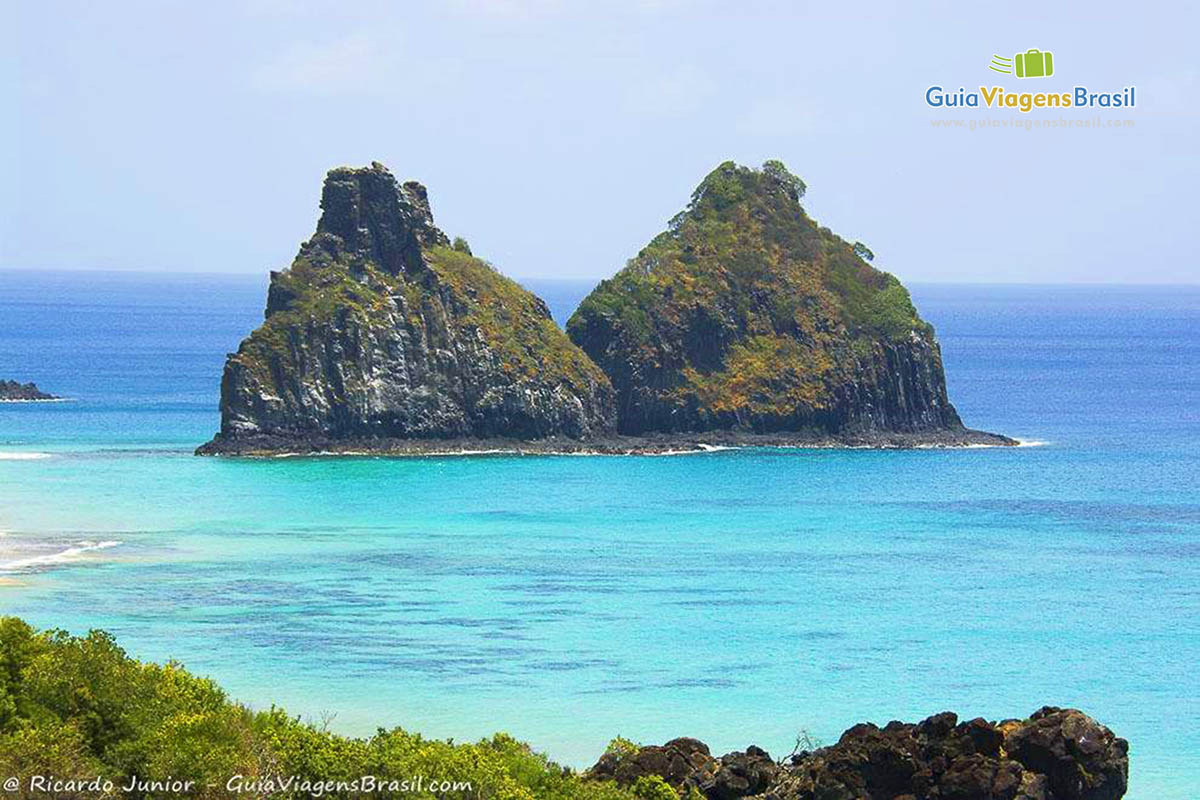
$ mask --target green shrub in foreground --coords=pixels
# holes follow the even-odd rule
[[[194,797],[224,797],[231,776],[243,776],[243,786],[254,787],[238,796],[310,797],[312,790],[279,783],[292,775],[302,782],[349,782],[368,775],[387,780],[427,779],[471,784],[470,790],[408,792],[401,796],[412,798],[480,798],[512,800],[673,800],[675,793],[667,785],[644,780],[628,791],[609,783],[589,782],[504,733],[471,745],[428,739],[402,729],[382,730],[369,739],[346,738],[315,727],[276,709],[256,713],[230,700],[212,681],[190,674],[178,664],[144,664],[127,656],[109,635],[95,631],[81,638],[61,631],[38,632],[16,617],[1,617],[0,622],[0,776],[52,775],[67,779],[102,777],[123,788],[135,776],[144,783],[173,779],[194,782]],[[169,795],[150,786],[127,793],[138,798]],[[98,796],[94,791],[64,791],[58,797]],[[351,795],[336,788],[322,792],[327,798]],[[46,796],[24,790],[11,796]]]

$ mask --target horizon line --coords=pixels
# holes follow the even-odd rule
[[[132,276],[138,275],[183,278],[187,277],[264,279],[269,277],[269,272],[204,271],[198,270],[165,271],[137,268],[122,268],[18,267],[0,266],[0,272],[46,274],[53,273]],[[965,278],[961,279],[924,279],[902,280],[903,285],[1012,286],[1082,287],[1135,287],[1158,288],[1181,287],[1200,287],[1200,280],[1191,282],[1179,281],[1145,282],[1115,281],[1061,281],[986,280]],[[571,277],[536,275],[510,275],[500,273],[519,283],[523,281],[555,281],[565,283],[599,282],[611,278],[615,273],[601,277],[583,276]]]
[[[79,267],[57,266],[42,267],[32,266],[0,266],[0,272],[51,273],[65,273],[69,275],[132,276],[140,275],[161,277],[250,278],[268,278],[271,272],[242,272],[191,270],[169,271],[114,267]],[[1148,282],[1116,281],[992,281],[988,279],[961,278],[957,279],[917,279],[910,281],[900,281],[906,285],[973,285],[979,287],[1141,287],[1149,288],[1200,287],[1200,281],[1170,281]],[[519,284],[523,281],[556,281],[562,283],[582,283],[590,281],[598,283],[616,275],[568,277],[544,275],[508,275],[501,273]]]

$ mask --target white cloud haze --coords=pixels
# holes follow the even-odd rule
[[[1194,282],[1197,163],[1196,67],[1190,61],[1197,9],[1164,2],[1092,5],[1086,15],[1045,5],[1034,19],[1019,6],[949,7],[939,3],[847,5],[754,1],[733,6],[705,0],[654,0],[602,3],[543,0],[424,0],[341,4],[280,0],[208,4],[163,4],[146,1],[115,4],[8,4],[0,83],[9,124],[0,127],[0,267],[264,272],[288,263],[316,220],[321,178],[330,166],[384,161],[401,177],[427,183],[438,223],[513,276],[599,277],[611,274],[664,226],[707,172],[726,158],[752,164],[779,157],[809,183],[806,207],[821,223],[872,246],[879,265],[908,280]],[[934,130],[923,91],[935,82],[953,90],[992,82],[988,58],[1036,46],[1056,53],[1056,86],[1139,87],[1134,128],[1117,130]]]

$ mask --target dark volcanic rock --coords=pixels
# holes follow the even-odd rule
[[[644,775],[658,775],[683,793],[693,789],[709,800],[732,800],[749,796],[763,800],[1119,800],[1127,789],[1128,743],[1081,712],[1046,707],[1026,721],[1007,721],[998,725],[979,718],[961,724],[950,711],[916,724],[892,722],[882,728],[862,723],[847,730],[835,745],[793,756],[789,765],[776,765],[764,751],[754,747],[713,760],[707,747],[693,739],[677,739],[662,747],[644,747],[626,754],[607,753],[589,774],[596,779],[611,779],[628,786]]]
[[[56,396],[42,391],[32,382],[23,384],[16,381],[0,380],[0,401],[43,401],[61,399]]]
[[[779,767],[763,749],[752,746],[744,752],[730,753],[718,759],[711,756],[708,746],[696,739],[681,737],[660,746],[654,745],[642,747],[631,753],[606,753],[590,771],[590,776],[599,780],[613,780],[624,786],[632,785],[643,776],[658,776],[677,788],[693,787],[704,796],[713,800],[735,800],[765,791],[779,772]]]
[[[347,441],[480,438],[534,440],[549,437],[586,438],[611,433],[616,425],[612,389],[607,377],[555,325],[544,302],[482,261],[450,246],[448,238],[434,225],[425,188],[413,181],[401,185],[378,163],[362,169],[332,169],[325,182],[316,234],[304,244],[289,270],[272,273],[264,321],[227,360],[221,388],[221,432],[201,453],[307,450]]]
[[[751,745],[746,751],[732,753],[722,756],[712,776],[701,776],[695,785],[710,800],[735,800],[739,798],[756,795],[767,790],[779,774],[780,769],[765,750]]]
[[[1030,722],[1015,729],[1005,738],[1005,747],[1011,757],[1030,769],[1046,775],[1054,797],[1064,800],[1115,800],[1123,796],[1126,788],[1128,767],[1128,743],[1083,713],[1075,710],[1045,707],[1033,715]]]
[[[656,775],[661,777],[673,786],[682,786],[687,781],[699,775],[711,775],[717,764],[706,744],[695,739],[682,737],[669,741],[663,746],[654,745],[643,747],[632,753],[605,753],[590,772],[592,777],[602,780],[614,780],[621,785],[632,785],[639,777]]]
[[[1024,722],[1012,721],[996,725],[978,718],[958,725],[954,714],[940,714],[916,725],[893,722],[881,729],[868,723],[850,728],[835,745],[800,758],[788,769],[788,775],[764,795],[771,800],[892,800],[905,797],[945,800],[1116,800],[1125,794],[1128,770],[1127,743],[1079,711],[1046,708]]]
[[[607,372],[616,390],[620,433],[743,430],[759,432],[816,431],[834,435],[964,430],[947,395],[940,352],[932,327],[919,318],[904,287],[891,275],[874,269],[861,258],[870,251],[846,242],[808,217],[799,203],[805,185],[776,161],[756,171],[727,162],[708,175],[696,190],[688,207],[617,275],[596,287],[568,322],[568,334]]]

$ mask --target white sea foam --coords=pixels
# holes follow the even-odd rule
[[[937,444],[927,445],[918,445],[913,449],[996,449],[1003,450],[1012,445],[985,443],[969,443],[962,445],[941,445]],[[1017,443],[1016,447],[1027,447],[1044,446],[1049,444],[1049,442],[1038,440],[1030,440],[1016,439]]]
[[[696,443],[693,447],[678,449],[674,449],[659,451],[650,451],[629,453],[631,455],[664,456],[689,455],[716,452],[739,449],[739,447],[733,446],[712,445],[703,443]]]
[[[423,456],[434,456],[438,457],[457,456],[496,455],[523,455],[528,452],[517,449],[479,449],[469,450],[452,450],[420,452],[414,452],[410,455]],[[363,455],[373,455],[370,453],[363,453]]]
[[[38,460],[52,457],[49,453],[37,452],[15,451],[0,451],[0,461],[7,460]]]
[[[691,455],[754,448],[779,450],[916,450],[1004,449],[1008,445],[988,443],[949,444],[937,442],[895,446],[863,444],[846,444],[834,442],[813,442],[811,443],[724,445],[696,443],[689,446],[662,450],[549,450],[513,448],[411,451],[320,451],[272,454],[266,457],[279,459],[298,458],[422,458],[463,457],[487,455],[592,457],[667,456]],[[1050,443],[1038,440],[1018,440],[1020,446],[1042,446]]]
[[[339,451],[320,451],[271,454],[271,458],[281,459],[294,458],[341,458],[345,457],[362,458],[440,457],[453,456],[492,455],[502,454],[521,455],[525,452],[517,449],[477,449],[479,450],[413,451],[357,451],[353,450]]]
[[[102,550],[121,545],[122,541],[112,540],[98,542],[86,541],[81,541],[59,552],[40,555],[23,557],[0,563],[0,572],[17,571],[39,567],[71,562],[91,552]]]

